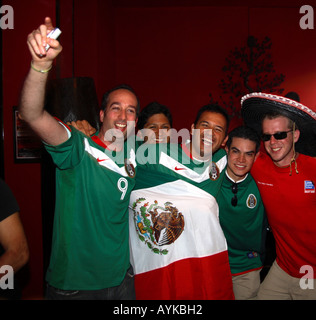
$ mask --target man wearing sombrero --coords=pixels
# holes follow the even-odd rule
[[[316,195],[315,191],[316,181],[316,113],[296,101],[284,97],[262,93],[252,93],[243,97],[241,101],[242,107],[242,114],[245,124],[253,128],[261,135],[266,152],[261,152],[255,163],[251,172],[258,185],[276,243],[276,259],[260,288],[257,299],[316,299]]]

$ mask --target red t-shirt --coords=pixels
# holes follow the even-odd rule
[[[257,184],[266,210],[269,223],[273,232],[276,243],[277,262],[282,269],[290,275],[294,277],[301,278],[306,272],[300,273],[300,268],[304,265],[308,265],[312,267],[314,272],[314,279],[316,272],[316,193],[315,189],[316,183],[316,159],[300,154],[297,159],[297,168],[300,173],[296,174],[294,163],[292,163],[292,174],[290,177],[290,167],[281,168],[276,166],[268,155],[261,152],[252,169],[251,173]]]

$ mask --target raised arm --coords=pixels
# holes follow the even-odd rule
[[[64,127],[59,124],[49,113],[44,110],[45,92],[48,76],[48,72],[51,68],[54,60],[62,50],[62,47],[58,41],[53,39],[47,38],[47,34],[53,29],[52,20],[47,16],[43,25],[28,35],[27,42],[32,58],[31,66],[28,74],[25,80],[22,90],[21,99],[19,107],[19,115],[22,120],[26,121],[42,140],[48,144],[57,145],[67,140],[68,135]],[[50,49],[46,52],[45,45],[50,44]]]

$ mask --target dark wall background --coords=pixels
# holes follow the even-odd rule
[[[244,46],[250,34],[261,40],[267,35],[272,41],[271,53],[276,72],[285,74],[285,80],[281,86],[285,92],[294,91],[299,93],[302,102],[316,111],[315,89],[316,85],[316,30],[302,30],[299,25],[300,17],[299,8],[306,3],[316,8],[315,1],[240,1],[237,6],[236,1],[207,1],[197,0],[193,1],[97,0],[65,0],[59,1],[37,0],[22,1],[18,0],[9,0],[4,2],[14,8],[14,30],[2,30],[2,68],[3,116],[4,172],[6,181],[12,189],[21,207],[21,216],[29,242],[31,255],[30,262],[21,273],[24,299],[41,299],[43,291],[43,255],[41,195],[41,163],[15,163],[13,155],[13,132],[12,109],[18,104],[21,86],[30,64],[30,58],[26,44],[27,34],[41,24],[45,16],[49,16],[59,21],[59,27],[63,32],[60,38],[64,49],[62,54],[50,76],[57,78],[86,76],[94,78],[99,102],[104,91],[114,85],[123,82],[132,85],[140,97],[142,107],[154,99],[169,106],[173,113],[175,129],[179,129],[190,126],[198,108],[209,102],[209,93],[212,92],[215,97],[220,95],[219,82],[224,76],[222,69],[229,51],[236,47]]]

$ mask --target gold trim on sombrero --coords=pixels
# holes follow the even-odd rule
[[[288,98],[276,95],[259,92],[255,92],[243,96],[241,99],[241,105],[242,105],[244,101],[250,98],[262,98],[286,104],[290,106],[293,106],[308,114],[313,118],[316,120],[316,112],[313,111],[304,105]]]

